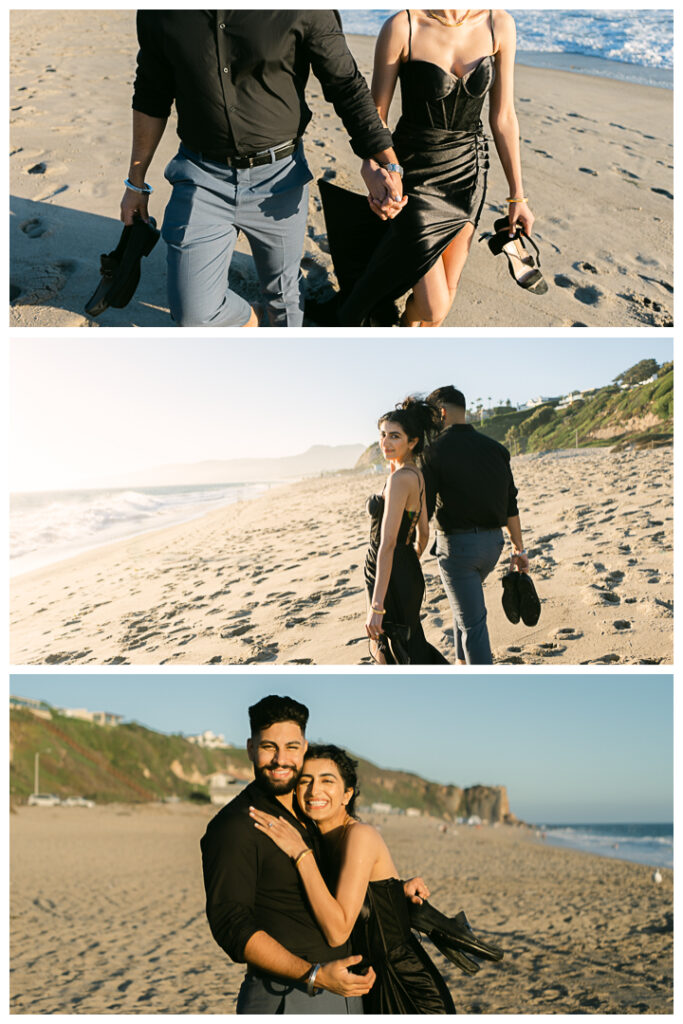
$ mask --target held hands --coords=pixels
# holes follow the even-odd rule
[[[521,227],[527,235],[531,235],[532,228],[535,220],[534,216],[526,202],[508,202],[508,218],[510,226],[510,233],[511,237],[515,235],[517,228]]]
[[[393,219],[405,206],[408,200],[403,194],[401,177],[397,173],[387,171],[371,158],[363,160],[361,168],[361,175],[368,190],[368,201],[371,209],[382,220]]]
[[[316,976],[315,985],[344,997],[362,996],[368,993],[373,986],[376,976],[372,967],[368,967],[364,974],[353,973],[349,968],[360,963],[363,958],[359,955],[356,955],[332,961],[321,966]]]
[[[302,836],[297,829],[282,817],[276,817],[253,807],[249,807],[249,814],[258,830],[263,832],[286,854],[291,857],[296,857],[308,848]]]
[[[430,892],[424,880],[419,876],[403,881],[403,887],[406,898],[410,899],[412,903],[420,904],[430,896]]]

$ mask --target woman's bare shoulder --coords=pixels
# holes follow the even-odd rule
[[[407,10],[401,10],[389,17],[383,24],[379,32],[378,41],[381,40],[384,45],[390,45],[395,47],[399,47],[407,46],[409,34],[409,18]]]
[[[373,826],[367,823],[356,821],[348,831],[347,846],[357,851],[364,850],[377,850],[385,844],[378,830]]]
[[[513,17],[508,11],[499,9],[492,10],[494,34],[496,40],[497,46],[513,41],[515,37],[515,22]]]

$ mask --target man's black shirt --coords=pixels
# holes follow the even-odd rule
[[[422,469],[425,481],[427,509],[430,519],[435,509],[439,528],[446,533],[456,529],[493,528],[504,526],[509,518],[518,514],[517,493],[510,466],[510,455],[506,448],[494,440],[479,432],[471,424],[454,424],[444,430],[424,452]]]
[[[347,47],[337,12],[321,10],[240,10],[218,11],[194,10],[140,10],[137,15],[139,54],[132,108],[155,118],[168,118],[174,100],[178,116],[178,134],[185,145],[194,151],[242,155],[262,151],[302,135],[312,115],[304,99],[310,69],[320,81],[324,94],[346,126],[354,152],[363,159],[392,146],[391,134],[381,123],[365,81]]]
[[[250,937],[257,931],[264,931],[292,953],[312,963],[325,962],[348,955],[348,943],[335,948],[329,946],[311,911],[299,874],[292,860],[263,833],[256,829],[248,813],[249,805],[276,816],[283,816],[298,828],[308,845],[314,845],[313,837],[307,833],[304,825],[288,812],[278,800],[268,795],[255,783],[251,783],[211,820],[201,841],[207,915],[213,936],[233,961],[244,962],[244,948]]]

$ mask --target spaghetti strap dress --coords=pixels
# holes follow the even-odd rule
[[[383,620],[384,634],[377,645],[388,664],[448,664],[447,659],[426,640],[420,619],[420,613],[425,591],[425,584],[419,558],[412,542],[422,506],[423,490],[420,486],[420,507],[416,513],[403,512],[395,546],[390,578],[384,601],[385,614]],[[368,594],[371,602],[375,583],[385,501],[383,494],[375,494],[368,499],[367,510],[371,519],[370,541],[364,565],[364,576]]]
[[[456,1009],[445,981],[417,938],[411,931],[407,902],[399,879],[391,878],[369,883],[363,908],[353,932],[353,952],[364,953],[376,972],[376,980],[371,990],[363,999],[363,1014],[455,1014]]]
[[[394,219],[383,222],[369,209],[366,197],[349,192],[323,180],[319,181],[328,234],[329,246],[341,292],[327,314],[342,326],[389,326],[397,321],[395,301],[427,273],[466,223],[478,224],[484,201],[489,163],[488,146],[481,120],[482,108],[495,79],[493,15],[489,12],[492,51],[461,77],[432,62],[412,58],[412,22],[409,10],[409,55],[399,68],[402,113],[393,136],[395,151],[404,170],[403,191],[409,197],[407,205]]]

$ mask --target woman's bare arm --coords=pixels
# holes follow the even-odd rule
[[[495,35],[498,45],[496,53],[496,78],[490,93],[489,121],[495,146],[509,187],[509,197],[517,199],[525,196],[522,176],[519,134],[519,126],[514,104],[514,67],[516,48],[516,32],[513,18],[503,10],[495,12],[494,21]],[[527,232],[531,232],[534,218],[527,204],[522,201],[509,204],[509,215],[511,228],[518,220]]]
[[[379,33],[375,50],[371,93],[380,117],[385,125],[387,124],[390,105],[394,94],[400,63],[407,57],[408,37],[408,19],[406,11],[400,11],[385,22]]]

